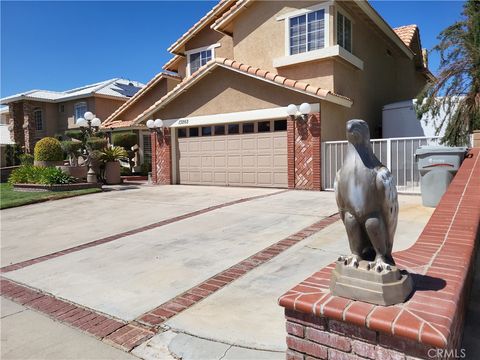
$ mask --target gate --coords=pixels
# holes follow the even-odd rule
[[[408,138],[398,138],[376,139],[371,140],[372,147],[375,154],[382,163],[389,168],[396,180],[397,186],[398,193],[407,193],[420,194],[420,177],[415,160],[415,152],[421,145],[438,145],[441,137],[410,137]],[[337,172],[341,167],[347,150],[348,141],[330,141],[322,143],[322,190],[333,190],[335,177]]]

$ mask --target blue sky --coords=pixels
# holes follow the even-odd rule
[[[194,23],[206,13],[216,2],[209,1],[103,2],[96,1],[30,2],[17,1],[13,2],[1,1],[1,60],[0,97],[33,89],[63,90],[116,77],[121,77],[146,82],[161,70],[162,65],[171,58],[166,49]],[[463,3],[458,1],[372,1],[373,5],[392,27],[416,23],[420,26],[423,47],[430,49],[436,44],[436,37],[441,30],[460,18]],[[438,56],[430,55],[430,66],[434,73],[438,65]]]

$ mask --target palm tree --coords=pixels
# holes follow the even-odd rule
[[[480,129],[480,0],[469,0],[464,3],[463,14],[463,19],[443,30],[438,37],[440,43],[432,50],[440,52],[440,72],[435,81],[429,82],[417,98],[417,115],[419,119],[428,112],[434,117],[439,116],[443,111],[445,115],[437,125],[437,135],[445,123],[447,128],[441,142],[446,145],[453,146],[467,145],[469,134],[476,129]]]

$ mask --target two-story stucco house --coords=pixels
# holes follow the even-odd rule
[[[33,90],[0,99],[0,104],[9,106],[7,115],[12,141],[21,146],[25,146],[26,152],[31,152],[36,141],[46,136],[62,135],[67,129],[75,128],[77,119],[83,117],[84,113],[88,111],[94,112],[99,119],[104,120],[142,88],[144,84],[126,79],[117,78],[65,91]]]
[[[359,117],[369,123],[373,137],[379,137],[383,104],[415,97],[431,75],[423,58],[418,27],[413,25],[392,29],[367,1],[267,1],[239,0],[235,1],[221,1],[168,49],[174,56],[163,68],[178,75],[157,75],[149,84],[106,121],[105,127],[119,128],[144,124],[149,119],[162,118],[165,128],[152,134],[153,178],[155,182],[165,184],[203,184],[321,189],[321,141],[345,139],[345,121]],[[311,112],[306,116],[289,116],[286,109],[289,104],[298,105],[308,103]]]

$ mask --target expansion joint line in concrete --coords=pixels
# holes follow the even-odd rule
[[[170,318],[189,308],[255,268],[265,263],[299,242],[316,233],[340,219],[339,214],[336,213],[313,224],[262,250],[246,259],[219,273],[161,305],[143,314],[135,320],[139,323],[154,328],[159,326]]]
[[[260,265],[268,261],[287,249],[340,219],[337,213],[319,221],[300,231],[270,246],[200,284],[136,319],[130,322],[120,320],[68,301],[57,298],[50,294],[29,287],[6,278],[0,277],[0,295],[28,308],[32,309],[44,314],[57,321],[90,334],[109,344],[120,348],[128,352],[137,346],[146,341],[157,333],[164,330],[160,327],[164,321],[188,308]]]
[[[110,242],[132,235],[147,231],[183,220],[219,209],[258,199],[264,198],[280,194],[290,190],[281,190],[281,191],[244,198],[216,205],[174,217],[124,232],[106,237],[83,244],[32,259],[9,265],[0,268],[0,273],[4,273],[13,271],[45,261],[96,246]]]

